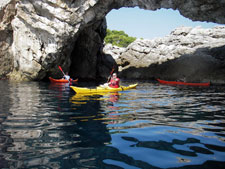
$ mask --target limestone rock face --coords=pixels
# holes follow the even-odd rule
[[[11,52],[11,48],[13,41],[12,36],[13,38],[13,32],[11,24],[11,22],[15,15],[15,1],[11,1],[11,3],[10,0],[6,1],[1,1],[0,4],[0,46],[0,78],[3,77],[9,73],[13,70],[13,56]]]
[[[193,20],[206,21],[210,21],[218,23],[225,23],[225,4],[224,0],[193,0],[189,1],[173,0],[83,0],[1,0],[0,5],[0,69],[0,77],[8,75],[11,79],[26,80],[40,80],[49,76],[61,76],[61,73],[56,66],[60,65],[64,71],[69,71],[74,76],[95,79],[102,70],[99,67],[104,59],[101,59],[101,52],[104,32],[101,31],[105,28],[103,23],[106,15],[110,10],[125,7],[138,7],[149,10],[156,10],[162,8],[178,9],[182,15]],[[88,51],[95,58],[82,56],[87,49],[87,45],[81,45],[78,49],[81,39],[86,39],[86,44],[90,43]],[[79,55],[73,55],[78,51]]]
[[[125,48],[114,46],[111,44],[106,44],[104,48],[103,47],[103,52],[106,54],[111,55],[113,58],[114,59],[116,60],[117,59],[121,56],[124,51],[125,53],[126,48]]]
[[[120,57],[116,60],[119,66],[120,75],[126,78],[147,79],[156,78],[160,78],[174,80],[186,78],[187,81],[209,81],[217,83],[222,83],[222,78],[225,83],[224,72],[225,74],[225,57],[224,53],[225,49],[225,27],[219,26],[221,27],[215,27],[211,29],[204,29],[200,27],[193,28],[189,27],[181,27],[176,29],[169,35],[163,38],[158,38],[151,40],[144,40],[138,39],[127,47],[126,51],[122,53]]]

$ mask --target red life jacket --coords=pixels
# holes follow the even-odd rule
[[[120,79],[118,78],[113,79],[115,78],[111,78],[110,82],[109,87],[116,88],[120,87],[119,86],[119,83]]]

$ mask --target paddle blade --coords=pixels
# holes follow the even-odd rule
[[[111,72],[110,74],[111,76],[114,71],[114,67],[113,67]]]
[[[113,65],[112,71],[111,71],[107,81],[107,83],[110,81],[112,74],[113,73],[115,69],[114,70],[114,66]]]
[[[63,72],[62,68],[59,66],[58,66],[61,71]]]
[[[63,74],[64,76],[65,74],[62,69],[61,66],[58,66],[58,67],[61,71]]]

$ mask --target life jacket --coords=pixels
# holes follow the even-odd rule
[[[64,75],[64,79],[69,80],[70,80],[70,76],[68,75]]]
[[[119,83],[120,79],[118,78],[113,79],[115,78],[111,78],[110,82],[109,87],[116,88],[120,87],[119,86]]]

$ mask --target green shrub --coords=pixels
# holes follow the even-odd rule
[[[104,40],[106,44],[110,43],[110,44],[120,47],[126,47],[131,43],[137,39],[134,37],[130,37],[123,31],[111,30],[107,29],[107,34]]]

